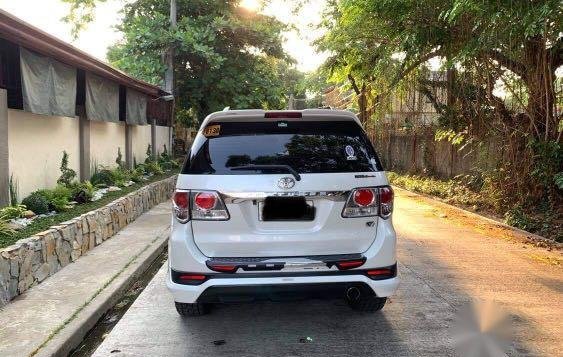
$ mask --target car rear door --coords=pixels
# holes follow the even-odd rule
[[[359,187],[374,187],[386,185],[387,181],[371,146],[360,127],[353,121],[329,122],[282,121],[255,123],[235,122],[209,124],[198,136],[178,182],[178,188],[194,191],[216,191],[227,208],[229,217],[225,220],[191,220],[195,243],[207,257],[287,257],[360,253],[366,251],[376,238],[377,217],[343,218],[342,212],[352,190]],[[294,170],[285,169],[285,165]]]

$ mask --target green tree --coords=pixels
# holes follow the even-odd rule
[[[329,0],[322,25],[327,33],[317,42],[318,48],[333,53],[325,65],[331,76],[331,80],[340,83],[347,82],[357,95],[360,118],[366,122],[369,108],[380,106],[390,92],[403,90],[401,86],[409,83],[428,97],[442,116],[441,126],[457,133],[464,132],[466,139],[480,139],[495,134],[503,138],[499,144],[506,148],[506,156],[501,164],[500,185],[510,199],[525,202],[527,198],[534,197],[540,201],[547,196],[554,208],[558,202],[554,176],[561,168],[563,155],[561,151],[561,118],[556,109],[555,72],[563,63],[563,12],[558,0],[519,1],[431,0],[423,2],[407,0]],[[447,74],[446,78],[434,79],[429,76],[427,62],[432,59],[442,60]],[[448,88],[448,97],[445,103],[432,94],[432,88]],[[495,90],[501,82],[510,95],[510,101],[505,100]],[[517,104],[516,108],[506,104]]]
[[[295,77],[300,75],[292,66],[293,60],[287,56],[282,47],[282,33],[288,26],[274,18],[250,11],[238,6],[239,1],[177,0],[177,29],[169,29],[169,0],[136,0],[125,5],[123,22],[117,27],[124,35],[123,40],[109,49],[108,56],[110,63],[131,75],[157,85],[162,85],[165,69],[163,57],[170,45],[175,47],[175,87],[178,120],[188,126],[200,122],[208,113],[228,107],[234,108],[249,108],[282,109],[287,105],[287,99],[297,87]],[[96,4],[106,0],[63,0],[71,4],[71,12],[65,19],[73,24],[74,31],[79,31],[92,20]]]
[[[175,85],[179,110],[185,121],[201,120],[207,114],[225,107],[279,109],[285,106],[288,93],[285,86],[291,59],[283,52],[281,33],[285,28],[284,24],[271,17],[251,12],[238,6],[238,1],[206,1],[178,0],[178,27],[172,31],[168,26],[168,0],[138,0],[125,6],[123,23],[118,27],[124,33],[124,41],[109,49],[108,58],[112,64],[132,75],[155,84],[161,84],[164,71],[162,56],[168,46],[173,45],[175,49]]]

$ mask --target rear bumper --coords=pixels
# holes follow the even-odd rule
[[[373,280],[363,275],[298,276],[260,277],[245,278],[241,277],[233,278],[216,278],[210,279],[199,285],[188,285],[178,284],[172,281],[170,268],[167,277],[167,286],[176,301],[181,303],[208,302],[252,301],[257,299],[284,300],[286,296],[291,299],[302,297],[322,297],[329,298],[344,297],[345,290],[352,286],[360,287],[367,293],[372,293],[379,297],[386,297],[392,295],[397,289],[399,282],[398,277],[381,280]]]

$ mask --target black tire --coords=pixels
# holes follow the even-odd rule
[[[183,303],[175,302],[175,306],[178,314],[184,317],[192,317],[206,315],[209,311],[209,305],[202,303]]]
[[[369,313],[374,312],[381,310],[384,306],[386,302],[387,298],[385,297],[378,297],[373,295],[371,296],[361,296],[357,299],[353,300],[348,299],[347,301],[349,305],[352,309],[357,311]]]

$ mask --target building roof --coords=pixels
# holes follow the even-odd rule
[[[120,71],[65,42],[60,40],[8,13],[0,9],[0,37],[34,51],[44,55],[49,56],[59,61],[114,81],[120,84],[154,97],[170,94],[156,86],[134,78]]]

